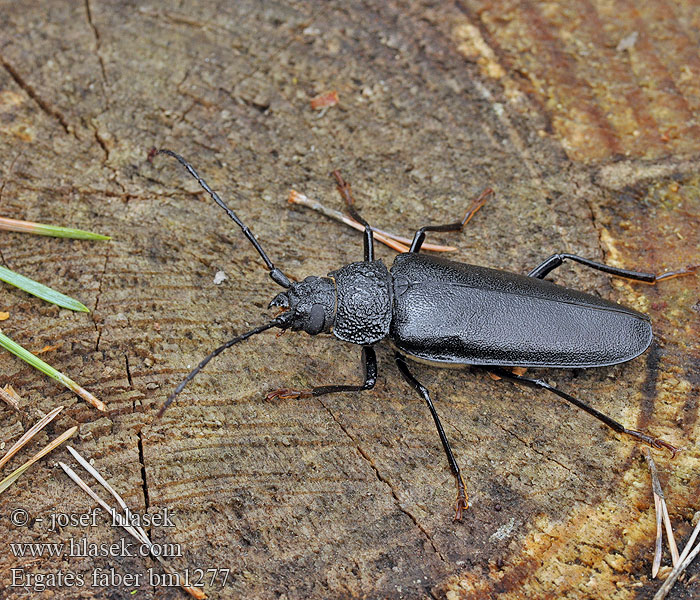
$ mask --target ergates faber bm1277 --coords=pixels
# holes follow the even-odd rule
[[[267,398],[293,399],[372,389],[377,379],[377,362],[373,345],[387,338],[395,350],[395,361],[403,377],[428,404],[457,486],[456,521],[468,506],[465,484],[428,390],[412,375],[406,359],[444,366],[479,365],[496,377],[550,391],[592,415],[617,432],[629,435],[656,448],[678,449],[665,441],[626,427],[581,401],[539,379],[525,377],[514,367],[579,368],[608,366],[631,360],[646,350],[653,339],[649,316],[611,302],[542,279],[567,259],[613,275],[650,283],[693,273],[698,266],[658,275],[610,267],[572,254],[554,254],[525,276],[420,254],[426,232],[460,231],[491,193],[489,189],[476,199],[460,222],[422,227],[415,233],[409,252],[397,256],[390,270],[374,256],[372,227],[356,212],[350,188],[337,171],[334,175],[351,216],[364,226],[364,260],[341,267],[324,277],[310,276],[300,282],[292,282],[269,258],[251,231],[178,153],[163,149],[156,152],[176,158],[241,229],[265,263],[274,282],[286,289],[269,303],[283,311],[278,317],[226,342],[204,359],[177,387],[159,411],[159,417],[187,385],[209,361],[229,347],[273,327],[312,334],[331,333],[340,340],[362,346],[364,382],[358,385],[328,385],[305,390],[281,389],[268,393]]]

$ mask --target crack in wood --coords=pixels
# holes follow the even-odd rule
[[[47,116],[51,117],[57,121],[68,135],[72,135],[78,139],[75,133],[65,117],[61,113],[42,98],[37,92],[1,54],[0,57],[0,62],[4,68],[15,82],[37,105]]]
[[[129,361],[128,354],[125,354],[125,363],[127,378],[130,387],[133,387],[133,383],[131,374]]]
[[[368,462],[378,480],[389,488],[392,497],[399,510],[408,517],[427,539],[436,554],[444,564],[450,563],[440,551],[429,532],[423,527],[412,513],[404,508],[401,504],[398,494],[389,480],[382,476],[374,461],[371,458],[361,447],[355,438],[321,399],[317,398],[319,402],[344,433],[352,442],[356,450],[363,459]]]
[[[497,422],[498,427],[502,429],[506,433],[513,437],[537,454],[543,458],[556,464],[580,480],[580,481],[588,486],[588,482],[581,478],[574,470],[552,457],[542,452],[529,443],[524,439],[520,437],[513,431]]]
[[[148,489],[147,475],[144,454],[143,436],[141,431],[138,431],[137,436],[138,441],[137,442],[139,457],[139,461],[141,468],[141,485],[144,497],[145,512],[148,512],[150,505],[150,499]]]
[[[102,329],[98,325],[96,316],[96,312],[98,308],[100,299],[102,292],[102,285],[104,276],[106,272],[110,254],[109,247],[106,253],[102,271],[99,278],[97,296],[95,300],[95,305],[91,313],[92,321],[98,336],[96,342],[95,351],[99,351],[99,345],[102,334]]]
[[[103,59],[101,55],[101,37],[98,29],[94,23],[90,4],[90,0],[85,0],[84,4],[86,13],[87,21],[92,31],[95,42],[95,49],[101,71],[102,79],[102,90],[106,106],[109,106],[109,97],[107,93],[107,86],[108,88],[106,70]],[[98,138],[98,142],[100,142],[99,137]]]

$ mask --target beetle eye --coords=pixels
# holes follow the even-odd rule
[[[314,303],[309,314],[309,318],[306,326],[305,331],[311,335],[315,335],[323,331],[325,320],[325,310],[323,305]]]

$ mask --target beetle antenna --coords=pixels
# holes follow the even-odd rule
[[[177,159],[188,172],[210,196],[227,214],[241,229],[248,240],[250,241],[265,263],[269,271],[270,277],[279,285],[285,288],[289,288],[292,284],[288,278],[280,269],[276,268],[265,252],[252,232],[239,218],[209,186],[206,182],[198,173],[193,166],[180,155],[168,149],[158,149],[154,154],[165,154]]]
[[[245,340],[254,335],[275,327],[279,327],[283,329],[287,327],[292,313],[286,312],[267,323],[257,327],[228,341],[216,349],[211,353],[196,366],[176,388],[163,405],[157,414],[156,419],[160,418],[166,410],[183,390],[186,386],[211,360],[227,349],[236,344]]]

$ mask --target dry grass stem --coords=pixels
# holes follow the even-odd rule
[[[65,408],[61,406],[54,409],[40,420],[33,426],[21,437],[13,445],[7,452],[0,461],[0,469],[23,447],[42,429],[49,423]]]

